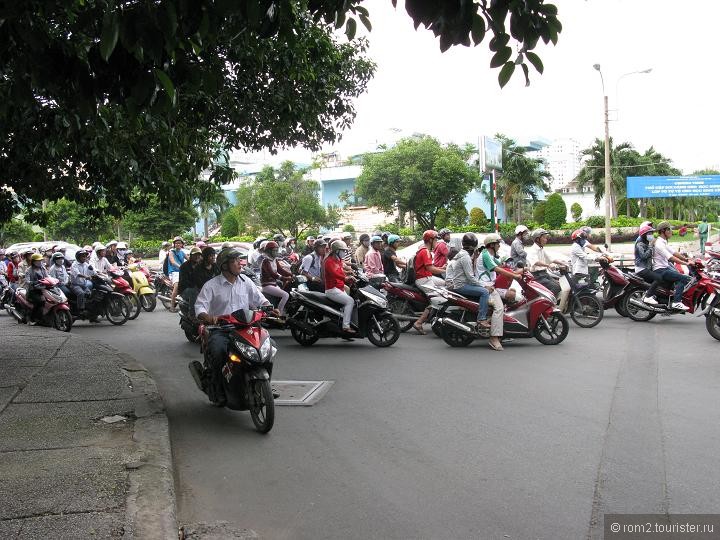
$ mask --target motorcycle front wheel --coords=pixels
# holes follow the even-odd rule
[[[567,337],[569,330],[569,324],[565,316],[558,312],[554,312],[543,320],[543,318],[538,319],[535,329],[535,338],[541,343],[545,345],[556,345],[562,342]]]
[[[151,312],[155,309],[157,304],[157,300],[154,294],[147,293],[149,294],[144,294],[140,296],[140,304],[143,310],[147,312]]]
[[[55,312],[53,319],[53,324],[54,328],[60,331],[66,332],[70,332],[72,325],[72,318],[69,311],[64,310],[60,310]]]
[[[368,321],[367,336],[369,341],[374,345],[378,347],[388,347],[392,345],[399,339],[401,331],[400,326],[398,322],[391,313],[388,312],[377,315],[371,315]]]
[[[640,289],[636,289],[624,297],[623,301],[624,305],[624,309],[628,314],[628,315],[633,321],[642,322],[646,322],[655,317],[656,313],[649,310],[645,310],[631,303],[633,299],[641,303],[646,291]]]
[[[111,324],[116,325],[122,325],[130,318],[130,307],[129,303],[125,297],[112,296],[107,301],[105,313],[106,317]]]
[[[574,297],[570,313],[572,320],[579,326],[583,328],[591,328],[599,324],[602,319],[604,314],[604,310],[602,302],[595,296],[586,294]]]
[[[712,312],[706,316],[706,328],[710,335],[717,340],[720,340],[720,316]]]
[[[260,380],[250,380],[250,405],[249,409],[252,420],[258,432],[265,434],[269,432],[272,428],[274,423],[274,400],[270,382],[264,379]]]
[[[136,319],[139,315],[141,311],[141,303],[137,294],[127,294],[126,299],[128,300],[130,307],[130,315],[129,319],[132,320]]]

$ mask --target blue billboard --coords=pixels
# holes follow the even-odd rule
[[[654,176],[626,177],[627,198],[648,198],[702,196],[720,196],[720,175],[703,175],[701,176]]]

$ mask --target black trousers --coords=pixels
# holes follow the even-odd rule
[[[538,282],[550,290],[554,294],[556,298],[560,298],[559,297],[561,290],[559,282],[544,271],[533,272],[533,275]]]
[[[659,274],[648,269],[643,269],[636,272],[636,275],[640,276],[646,281],[652,283],[646,294],[647,297],[654,296],[656,290],[662,280],[662,278]]]

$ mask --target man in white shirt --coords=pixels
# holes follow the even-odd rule
[[[539,228],[532,232],[533,245],[527,249],[527,262],[530,270],[538,282],[550,290],[555,296],[561,299],[561,309],[569,295],[570,289],[569,284],[564,279],[559,282],[551,276],[547,275],[547,269],[552,265],[563,266],[567,266],[565,261],[554,259],[552,255],[545,250],[545,246],[548,242],[550,233],[546,229]]]
[[[241,274],[242,266],[240,260],[242,254],[237,249],[229,248],[221,251],[217,258],[217,264],[221,271],[221,274],[207,281],[203,286],[195,302],[195,312],[198,319],[208,325],[216,325],[220,316],[228,315],[240,309],[256,309],[261,306],[272,306],[258,289],[251,279]],[[222,366],[227,357],[227,345],[230,338],[230,331],[215,330],[211,332],[208,342],[209,356],[211,360],[211,379],[214,387],[208,392],[211,401],[222,404],[225,400],[224,392],[220,379]]]
[[[682,303],[682,297],[684,286],[691,281],[690,276],[678,272],[671,263],[676,263],[687,264],[689,260],[679,253],[671,249],[667,241],[673,234],[671,226],[668,222],[662,222],[657,226],[658,236],[654,244],[653,259],[653,271],[660,275],[664,281],[675,282],[673,300],[670,307],[677,310],[688,311],[690,308]]]
[[[320,239],[313,243],[313,252],[303,257],[301,264],[301,274],[308,279],[308,288],[312,291],[324,293],[325,289],[322,277],[322,270],[324,258],[325,258],[327,245],[324,240]]]

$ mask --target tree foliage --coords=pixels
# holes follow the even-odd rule
[[[370,204],[388,212],[413,212],[419,224],[425,228],[434,228],[438,213],[442,210],[450,212],[464,203],[464,198],[471,189],[479,187],[481,179],[476,168],[468,164],[468,160],[477,150],[469,144],[463,147],[452,144],[443,147],[438,140],[428,136],[420,136],[400,140],[395,147],[378,154],[365,154],[363,162],[363,171],[356,182],[356,192]]]
[[[63,198],[57,201],[47,203],[44,213],[44,220],[47,224],[46,231],[51,238],[57,240],[63,240],[83,245],[102,239],[107,239],[113,235],[113,220],[103,215],[103,210],[96,207],[89,207]]]
[[[296,170],[292,162],[285,161],[278,170],[266,166],[256,177],[253,183],[241,187],[237,194],[237,207],[247,223],[254,223],[269,231],[297,237],[305,230],[329,225],[337,221],[337,213],[324,210],[318,199],[319,185],[315,181],[304,179],[304,171]]]
[[[196,222],[197,212],[191,200],[183,206],[173,207],[163,202],[156,195],[151,195],[144,198],[142,204],[143,210],[130,211],[124,215],[123,226],[137,237],[143,239],[167,239],[184,233],[190,230]]]
[[[488,219],[485,213],[481,208],[477,207],[472,207],[469,213],[469,226],[474,229],[478,230],[486,227]]]
[[[559,228],[565,221],[567,214],[567,207],[562,197],[559,193],[553,193],[547,198],[544,213],[545,222],[552,228]]]
[[[4,223],[0,222],[0,246],[8,246],[20,242],[28,242],[33,240],[34,232],[32,226],[19,219],[15,218]]]
[[[572,217],[574,221],[578,221],[581,219],[583,210],[581,205],[576,202],[571,205],[571,209],[570,209]]]

